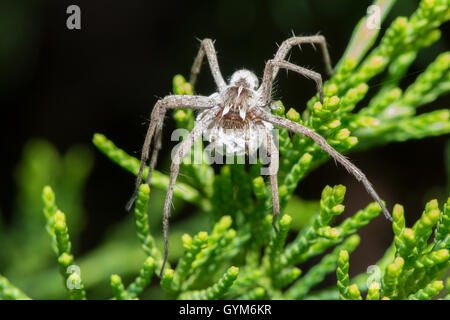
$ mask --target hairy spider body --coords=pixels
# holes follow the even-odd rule
[[[263,106],[258,106],[259,96],[255,90],[258,84],[258,80],[254,74],[247,70],[239,70],[233,74],[229,85],[221,92],[215,94],[220,110],[213,122],[208,126],[208,130],[205,133],[205,140],[211,143],[210,149],[220,154],[241,156],[246,154],[255,155],[257,150],[262,146],[264,136],[266,131],[272,132],[273,125],[259,118],[255,108],[261,108],[268,109]],[[206,110],[200,113],[196,120],[201,119],[210,111]]]
[[[150,147],[153,140],[153,151],[150,161],[146,184],[150,182],[161,145],[163,120],[167,109],[188,108],[200,111],[194,127],[187,137],[180,143],[173,155],[170,171],[170,179],[164,205],[164,259],[161,271],[161,276],[168,257],[168,228],[173,191],[178,174],[181,161],[190,150],[196,139],[203,135],[218,153],[238,155],[253,154],[262,146],[270,156],[270,165],[265,174],[269,175],[273,202],[273,225],[276,231],[276,222],[280,212],[277,175],[278,169],[278,149],[274,134],[274,126],[279,127],[310,138],[334,159],[342,165],[359,181],[363,184],[369,194],[378,202],[387,218],[392,219],[388,211],[364,174],[346,158],[329,145],[325,139],[311,129],[293,121],[274,115],[270,112],[272,84],[280,68],[293,71],[315,81],[321,104],[323,102],[322,79],[320,74],[293,64],[284,59],[292,47],[303,43],[318,44],[322,51],[326,68],[329,74],[333,72],[324,36],[310,36],[308,37],[292,37],[282,43],[273,59],[267,61],[261,84],[255,74],[245,69],[237,71],[232,75],[228,85],[222,77],[213,43],[209,38],[203,40],[191,70],[190,84],[194,87],[205,54],[217,87],[217,92],[209,96],[170,95],[158,100],[153,109],[142,152],[140,167],[133,195],[127,205],[129,211],[136,199],[146,163],[149,159]]]

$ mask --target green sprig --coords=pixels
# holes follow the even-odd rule
[[[385,272],[383,280],[383,289],[382,293],[383,297],[391,298],[397,295],[396,288],[398,283],[398,279],[402,271],[404,265],[404,261],[401,257],[397,257],[392,264],[388,265]]]
[[[374,281],[369,285],[367,294],[366,299],[367,300],[379,300],[380,298],[380,290],[381,286],[379,282]]]
[[[75,300],[86,299],[86,295],[80,273],[79,267],[74,263],[74,259],[71,253],[71,245],[68,228],[66,222],[66,215],[58,209],[55,200],[55,196],[53,190],[48,186],[44,186],[42,193],[42,197],[44,204],[43,212],[46,220],[46,228],[51,238],[53,250],[57,256],[60,272],[63,278],[64,284],[70,299]]]
[[[339,291],[339,298],[342,300],[346,300],[348,295],[349,279],[349,273],[348,275],[349,267],[349,255],[347,251],[346,250],[342,250],[339,254],[337,271],[336,271],[338,283],[337,284]]]
[[[4,277],[0,275],[0,299],[13,300],[29,300],[30,298],[19,289],[13,285]]]
[[[134,211],[135,220],[137,237],[143,249],[146,254],[154,259],[157,265],[157,267],[159,270],[162,266],[163,261],[161,252],[157,248],[155,244],[154,238],[150,234],[149,230],[148,211],[148,207],[150,192],[150,187],[146,184],[142,184],[139,188],[139,192],[136,201]]]
[[[441,281],[433,281],[433,282],[429,284],[423,289],[421,289],[408,297],[408,300],[429,300],[434,297],[438,295],[439,293],[443,288],[443,282]]]
[[[237,278],[239,273],[239,268],[232,266],[234,267],[230,267],[217,283],[211,287],[204,290],[188,292],[183,293],[180,297],[181,299],[190,300],[214,300],[222,298],[227,292],[233,284]]]
[[[126,290],[127,299],[134,299],[138,297],[150,283],[152,276],[155,271],[156,263],[152,257],[148,257],[144,263],[139,273],[138,277],[130,284]]]
[[[116,274],[112,274],[114,275],[111,275],[111,279],[110,282],[113,294],[114,297],[118,300],[124,300],[127,298],[127,294],[124,286],[122,282],[122,280],[120,276]]]
[[[359,235],[352,235],[347,239],[340,245],[335,248],[331,253],[324,256],[321,261],[310,270],[290,288],[286,292],[286,297],[290,299],[299,299],[304,297],[309,291],[313,286],[319,283],[324,279],[326,275],[332,272],[336,269],[337,262],[341,251],[345,250],[349,252],[353,252],[359,244],[360,240]]]

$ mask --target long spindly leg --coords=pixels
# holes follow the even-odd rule
[[[205,39],[201,41],[200,48],[192,66],[191,71],[190,79],[189,81],[194,89],[196,83],[197,77],[201,69],[202,64],[205,53],[207,57],[212,74],[219,91],[222,91],[226,86],[226,82],[225,82],[221,73],[217,59],[217,55],[212,41],[211,39]]]
[[[269,172],[272,195],[273,211],[273,217],[272,224],[276,232],[278,232],[278,229],[276,223],[278,219],[280,213],[280,209],[278,189],[278,179],[279,157],[279,153],[278,148],[271,133],[268,129],[264,127],[264,130],[266,134],[266,148],[268,152],[270,157],[270,161]]]
[[[287,54],[293,46],[300,45],[304,43],[311,44],[314,46],[314,44],[318,44],[320,46],[323,56],[325,66],[326,70],[329,75],[333,74],[333,69],[331,64],[331,60],[327,48],[326,41],[324,37],[320,35],[313,36],[309,36],[299,37],[294,36],[284,41],[280,46],[274,58],[276,60],[285,60]],[[276,78],[279,68],[275,67],[272,74],[272,81]]]
[[[146,181],[146,184],[150,184],[151,179],[154,169],[156,166],[157,161],[159,152],[162,146],[162,133],[163,119],[161,119],[161,120],[157,126],[155,131],[154,146],[153,152],[150,161],[149,168]]]
[[[285,118],[279,117],[263,110],[259,108],[259,115],[261,119],[275,125],[286,129],[292,132],[297,133],[312,139],[325,151],[334,159],[346,168],[347,171],[353,175],[356,179],[362,183],[369,194],[374,200],[378,202],[382,209],[385,216],[388,220],[392,221],[392,218],[389,212],[384,205],[376,192],[367,178],[355,165],[329,145],[323,137],[312,130],[295,122],[289,120]]]
[[[168,257],[168,233],[171,204],[172,202],[173,193],[181,162],[184,157],[189,151],[197,138],[199,138],[208,127],[218,113],[218,109],[213,109],[210,114],[199,120],[193,129],[189,134],[186,139],[183,140],[176,151],[173,155],[170,173],[170,177],[169,186],[166,195],[164,207],[163,229],[164,235],[164,258],[160,274],[162,277]]]
[[[272,76],[274,68],[284,68],[298,73],[316,82],[317,91],[319,92],[320,102],[323,103],[322,78],[320,74],[311,70],[304,68],[283,60],[278,60],[272,59],[267,62],[265,68],[262,82],[260,88],[257,90],[264,101],[260,101],[263,105],[267,105],[271,102],[271,98],[272,84],[273,80]]]
[[[154,134],[157,127],[162,125],[165,115],[167,109],[181,108],[200,109],[205,109],[210,108],[216,105],[216,101],[208,97],[183,95],[170,95],[172,96],[167,96],[157,102],[152,111],[150,122],[142,150],[139,170],[135,185],[135,189],[131,197],[126,206],[126,210],[130,211],[137,197],[139,189],[139,185],[141,184],[143,173],[145,166],[148,160],[150,149],[150,145]]]

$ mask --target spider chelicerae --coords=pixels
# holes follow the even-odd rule
[[[320,100],[323,104],[322,79],[320,74],[289,62],[285,59],[292,47],[306,43],[319,45],[322,52],[327,72],[331,75],[333,71],[325,39],[322,35],[301,37],[291,37],[282,43],[273,59],[266,62],[261,84],[255,74],[245,69],[234,72],[228,84],[224,80],[219,67],[213,41],[206,39],[202,40],[200,48],[191,68],[190,83],[194,88],[205,54],[218,91],[210,96],[192,95],[169,95],[157,101],[152,111],[150,122],[142,150],[140,166],[134,193],[127,205],[127,210],[131,209],[137,197],[145,166],[149,158],[150,148],[152,140],[154,146],[149,165],[149,170],[146,183],[149,185],[161,146],[163,122],[167,109],[187,108],[200,111],[194,127],[187,137],[181,142],[173,155],[170,170],[170,180],[165,200],[163,225],[164,233],[164,259],[161,271],[161,276],[168,257],[168,229],[172,197],[181,161],[194,144],[195,140],[209,131],[207,140],[218,146],[225,146],[227,154],[230,150],[250,153],[254,152],[253,136],[262,136],[262,145],[270,156],[270,166],[269,171],[273,205],[273,225],[276,231],[276,222],[280,212],[277,177],[278,165],[278,148],[275,140],[274,126],[311,138],[336,161],[345,167],[356,179],[362,183],[371,197],[379,203],[386,218],[392,220],[388,211],[364,174],[346,158],[329,145],[323,137],[307,127],[271,113],[270,109],[273,104],[271,97],[272,85],[280,69],[293,71],[315,81]],[[233,134],[233,130],[242,130],[245,136],[243,148],[238,148],[232,143],[241,133]]]

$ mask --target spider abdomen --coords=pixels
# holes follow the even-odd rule
[[[224,115],[220,112],[214,122],[208,128],[204,134],[204,139],[211,144],[210,148],[215,152],[222,155],[232,155],[241,156],[246,154],[255,155],[259,148],[265,146],[266,130],[273,131],[273,125],[258,118],[252,109],[247,111],[244,120],[240,115],[239,109],[233,108]],[[199,118],[203,115],[199,114]]]

